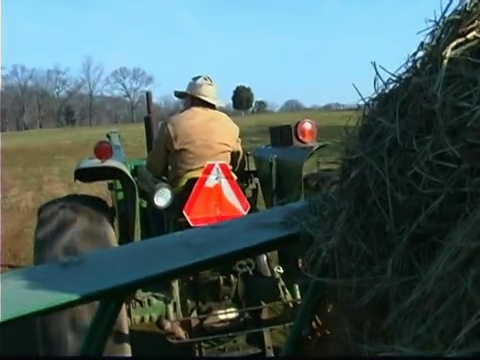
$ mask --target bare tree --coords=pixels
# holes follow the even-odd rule
[[[56,111],[55,110],[57,126],[63,126],[62,116],[64,108],[69,101],[76,95],[82,87],[83,83],[82,79],[76,79],[70,75],[70,71],[69,68],[63,68],[58,65],[54,65],[52,69],[47,70],[46,74],[48,87],[54,98]]]
[[[16,126],[17,130],[25,130],[29,128],[29,122],[26,117],[30,98],[30,91],[32,83],[33,69],[27,67],[23,65],[15,64],[6,71],[2,71],[2,87],[12,89],[15,95],[14,101],[17,105],[17,111],[15,115]]]
[[[154,81],[154,77],[146,73],[146,71],[138,67],[131,68],[121,67],[111,73],[108,78],[109,87],[113,94],[121,96],[127,100],[130,110],[130,119],[132,123],[136,121],[135,113],[138,105],[140,102],[142,93],[152,85]]]
[[[91,56],[89,56],[84,59],[84,61],[82,65],[81,76],[83,82],[83,86],[88,96],[88,114],[89,126],[94,126],[94,119],[95,99],[98,94],[102,91],[104,85],[103,78],[104,71],[103,67],[99,64],[95,64]]]
[[[32,88],[34,95],[35,104],[36,112],[36,128],[41,128],[45,127],[45,123],[48,119],[49,115],[51,115],[50,111],[52,106],[51,97],[52,96],[49,92],[47,72],[40,69],[35,69],[33,73],[32,80]]]
[[[15,95],[14,91],[5,86],[4,80],[2,82],[1,96],[0,107],[1,111],[0,116],[0,131],[3,132],[12,131],[10,121],[13,117],[12,115],[15,111]]]

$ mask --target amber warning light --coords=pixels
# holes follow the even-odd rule
[[[94,157],[101,161],[105,161],[108,160],[113,157],[113,148],[109,141],[102,140],[97,143],[94,148]]]
[[[294,130],[297,140],[304,144],[308,144],[313,143],[317,141],[318,129],[314,121],[308,119],[304,119],[299,121],[295,125]]]

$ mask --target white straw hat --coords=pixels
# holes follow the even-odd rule
[[[184,91],[179,90],[174,92],[174,96],[180,99],[184,99],[188,95],[202,100],[217,107],[217,108],[223,106],[224,104],[217,96],[217,87],[213,80],[208,76],[200,75],[192,78],[188,85],[186,90]]]

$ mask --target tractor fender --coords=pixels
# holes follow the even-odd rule
[[[131,175],[129,169],[120,161],[111,159],[105,161],[101,161],[95,158],[88,158],[79,162],[76,167],[74,173],[74,180],[86,183],[89,183],[101,181],[110,181],[117,180],[127,182],[130,181],[136,188],[135,181]]]
[[[258,148],[253,152],[253,156],[254,162],[266,207],[269,208],[278,205],[297,201],[303,199],[303,174],[305,162],[316,152],[328,145],[328,143],[317,143],[310,146],[280,147],[266,146]]]
[[[124,195],[121,203],[117,202],[115,205],[117,213],[120,234],[119,235],[119,243],[122,244],[134,241],[135,237],[135,229],[138,198],[138,191],[136,183],[127,166],[119,160],[111,159],[105,161],[101,161],[95,158],[88,158],[79,162],[76,167],[74,173],[74,180],[86,183],[90,183],[102,181],[117,181],[120,185]],[[113,196],[114,204],[116,201],[115,196]]]

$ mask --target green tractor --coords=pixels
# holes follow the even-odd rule
[[[144,324],[153,324],[157,327],[164,344],[153,350],[158,356],[172,353],[166,346],[187,356],[237,356],[256,355],[273,356],[275,353],[271,330],[278,329],[282,330],[291,325],[301,300],[302,286],[301,263],[302,243],[292,247],[279,249],[275,254],[261,254],[218,265],[215,269],[210,269],[171,280],[168,284],[158,284],[147,289],[141,289],[127,306],[131,328]],[[120,135],[116,130],[107,133],[107,139],[96,144],[94,151],[95,156],[81,161],[75,169],[75,180],[87,183],[106,181],[116,213],[118,241],[121,245],[187,229],[191,227],[205,225],[187,218],[185,210],[201,179],[196,180],[176,194],[165,180],[149,177],[144,169],[145,158],[127,160]],[[270,127],[270,145],[264,146],[244,155],[245,167],[233,175],[247,205],[242,208],[250,213],[258,211],[260,195],[266,208],[301,200],[304,196],[304,164],[314,153],[328,144],[316,142],[317,132],[315,123],[307,119],[298,122],[295,126],[286,125]],[[151,114],[151,93],[147,92],[147,115],[144,120],[147,152],[151,150],[156,127]],[[161,334],[165,327],[159,324],[178,324],[185,336],[180,338]],[[227,217],[219,213],[216,221],[223,221],[243,214]],[[223,180],[232,184],[232,176],[225,174]],[[220,204],[211,204],[213,208],[223,208]],[[221,201],[212,196],[211,202]]]

